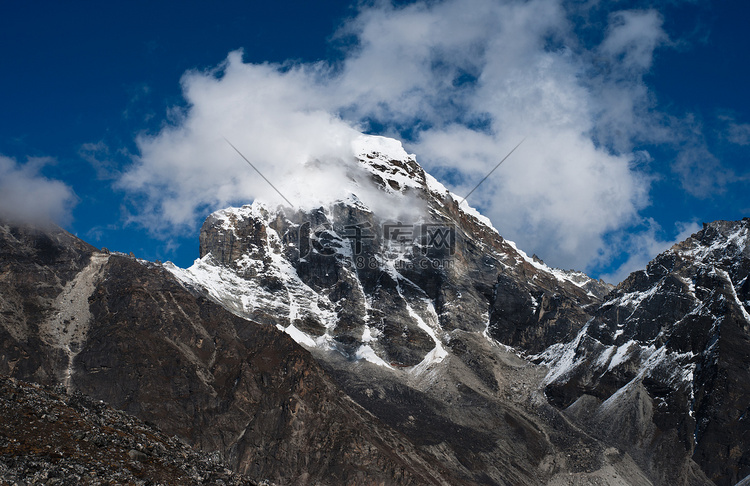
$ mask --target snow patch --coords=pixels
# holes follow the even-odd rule
[[[539,355],[543,363],[549,367],[549,372],[542,382],[545,386],[570,373],[585,362],[585,356],[577,356],[577,350],[581,341],[586,333],[592,320],[589,320],[581,329],[574,340],[564,344],[558,343],[551,346]]]
[[[560,282],[569,282],[582,289],[586,283],[590,282],[592,279],[581,272],[572,272],[550,267],[547,265],[538,261],[531,257],[522,250],[518,248],[515,242],[505,239],[504,241],[526,262],[541,271],[551,275]],[[587,295],[595,296],[587,291]]]
[[[633,339],[627,342],[616,348],[616,351],[609,362],[607,371],[610,371],[627,361],[627,360],[639,346]]]
[[[750,323],[750,315],[745,308],[745,307],[739,298],[736,292],[736,288],[732,282],[731,278],[727,272],[721,269],[716,268],[716,273],[726,280],[735,303],[737,304],[746,322]]]
[[[370,345],[361,345],[358,349],[355,354],[355,358],[359,360],[362,359],[379,366],[385,367],[390,369],[394,369],[390,365],[377,355],[373,349]]]

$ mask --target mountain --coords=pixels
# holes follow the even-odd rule
[[[735,222],[718,221],[704,226],[702,230],[654,259],[644,270],[633,273],[610,294],[594,313],[594,317],[571,342],[554,345],[538,356],[552,368],[545,381],[547,396],[559,407],[566,407],[587,430],[594,430],[646,462],[675,461],[673,456],[653,456],[653,443],[660,443],[660,450],[679,443],[716,484],[734,484],[750,473],[750,316],[750,283],[747,278],[750,271],[749,219]],[[635,426],[627,416],[639,415],[643,425]]]
[[[398,145],[373,137],[361,140],[357,148],[359,167],[348,174],[355,188],[375,184],[385,200],[368,206],[354,194],[314,209],[273,208],[261,203],[219,211],[208,217],[200,233],[200,258],[190,269],[169,268],[177,276],[238,315],[264,322],[283,330],[311,352],[355,401],[411,440],[416,446],[473,483],[537,484],[570,472],[594,478],[606,476],[626,459],[628,470],[612,474],[635,485],[647,479],[661,484],[705,484],[707,479],[680,442],[666,440],[665,448],[676,448],[670,459],[656,464],[607,436],[591,437],[590,424],[574,421],[555,391],[566,388],[543,365],[560,370],[563,362],[554,353],[563,345],[571,346],[601,313],[611,287],[577,272],[554,270],[501,237],[488,221],[433,179]],[[375,209],[383,206],[416,207],[420,210],[396,221],[383,219]]]
[[[262,203],[219,211],[207,219],[200,233],[200,259],[189,269],[168,268],[187,285],[200,290],[236,314],[283,330],[315,356],[349,396],[388,425],[402,433],[435,463],[444,464],[468,482],[535,484],[554,476],[558,469],[576,471],[607,460],[601,448],[581,459],[568,459],[579,441],[588,441],[581,431],[558,432],[538,419],[539,407],[557,415],[536,393],[534,384],[539,371],[497,342],[541,352],[555,342],[571,340],[591,317],[587,310],[596,306],[603,284],[549,268],[504,240],[488,222],[430,176],[395,142],[374,136],[359,140],[357,164],[347,173],[355,190],[374,186],[382,197],[366,204],[355,194],[312,209],[270,207]],[[417,208],[395,220],[384,219],[373,207]],[[518,388],[518,403],[504,395],[512,386]]]
[[[354,143],[352,159],[336,160],[332,187],[307,187],[289,194],[296,207],[259,202],[210,214],[201,228],[199,258],[187,269],[97,250],[59,229],[0,225],[0,374],[63,388],[68,394],[83,393],[133,415],[204,452],[217,452],[227,465],[250,478],[285,484],[721,484],[734,484],[750,474],[747,450],[749,292],[747,222],[715,222],[660,256],[615,288],[578,272],[554,269],[505,240],[487,220],[425,172],[396,140],[363,136]],[[313,161],[311,183],[321,184],[324,163]]]

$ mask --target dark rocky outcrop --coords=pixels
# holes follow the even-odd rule
[[[750,267],[750,219],[736,222],[720,221],[705,225],[701,231],[654,259],[645,270],[634,273],[617,287],[595,313],[595,317],[573,342],[546,352],[546,360],[560,369],[546,387],[546,394],[558,407],[567,407],[583,426],[600,432],[636,457],[647,470],[662,470],[655,476],[663,483],[675,482],[690,483],[690,475],[669,473],[674,464],[694,461],[706,476],[718,485],[733,485],[750,473],[750,420],[746,420],[750,405],[750,324],[750,296],[747,283]],[[626,419],[637,410],[646,415],[634,423]],[[660,454],[653,455],[655,445]]]

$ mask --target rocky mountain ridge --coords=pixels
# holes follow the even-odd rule
[[[203,451],[219,451],[232,468],[253,478],[292,484],[734,484],[750,473],[746,440],[749,303],[747,221],[710,223],[699,233],[665,253],[614,289],[581,273],[552,269],[503,238],[487,220],[431,177],[393,140],[364,136],[354,147],[355,158],[344,163],[348,182],[335,198],[303,201],[295,208],[260,203],[218,211],[207,218],[200,235],[200,258],[187,270],[103,253],[58,230],[26,230],[5,225],[0,230],[0,369],[4,374],[85,393],[135,415]]]
[[[625,413],[644,393],[653,399],[654,408],[646,412],[662,433],[669,432],[670,440],[680,442],[712,480],[719,484],[734,484],[750,472],[749,445],[750,377],[747,365],[750,360],[750,286],[747,280],[750,269],[750,219],[735,222],[719,221],[704,225],[702,230],[658,256],[643,270],[634,273],[617,287],[603,302],[592,319],[573,341],[552,346],[539,357],[552,368],[546,381],[546,393],[559,407],[567,407],[587,422],[611,423],[608,417],[614,413]],[[618,444],[641,444],[655,432],[644,430],[635,431],[609,430],[609,434],[619,437]]]

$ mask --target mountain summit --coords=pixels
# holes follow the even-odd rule
[[[490,222],[449,191],[427,173],[394,140],[364,136],[356,142],[358,170],[349,172],[349,185],[368,197],[362,198],[352,192],[325,205],[306,209],[270,206],[258,201],[248,207],[223,209],[209,216],[200,232],[200,259],[187,270],[169,267],[178,278],[210,295],[213,299],[239,315],[275,325],[310,350],[333,351],[350,360],[363,359],[387,369],[423,372],[448,356],[452,337],[461,333],[477,334],[537,350],[573,337],[589,318],[585,311],[564,313],[559,310],[589,307],[610,288],[581,274],[551,269],[502,238]]]

